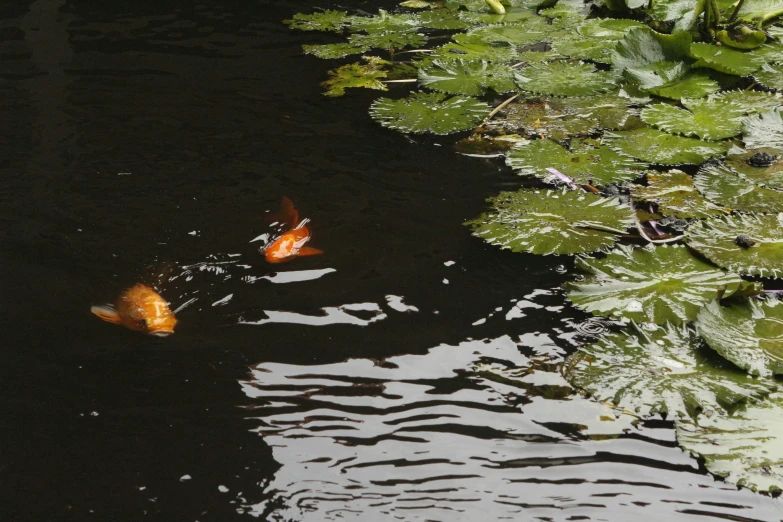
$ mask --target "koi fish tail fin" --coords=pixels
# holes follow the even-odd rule
[[[301,247],[296,255],[301,256],[308,256],[319,255],[324,253],[322,250],[310,247]]]
[[[98,317],[104,321],[116,324],[120,324],[120,318],[114,308],[109,305],[105,305],[101,306],[91,306],[91,312]]]
[[[289,229],[296,227],[298,224],[298,213],[291,200],[287,197],[282,197],[279,211],[269,214],[266,219],[270,223],[277,223],[278,225],[282,225]]]

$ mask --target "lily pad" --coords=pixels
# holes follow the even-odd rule
[[[519,86],[524,90],[536,93],[558,96],[588,96],[608,91],[614,87],[616,82],[616,77],[608,71],[596,71],[594,66],[586,63],[554,62],[546,64],[531,64],[519,70],[515,77]]]
[[[361,54],[371,49],[367,46],[358,44],[346,43],[334,43],[336,44],[314,45],[302,45],[303,52],[323,59],[337,59],[356,54]]]
[[[770,295],[763,299],[751,298],[738,303],[730,303],[722,305],[716,300],[712,302],[699,313],[696,323],[696,328],[709,346],[725,358],[753,375],[769,376],[775,374],[783,374],[783,301]]]
[[[448,9],[441,8],[419,13],[419,19],[423,27],[435,30],[457,30],[466,29],[472,25],[461,19],[458,13]]]
[[[630,29],[622,40],[618,43],[613,56],[614,67],[619,71],[632,70],[658,62],[680,62],[687,57],[692,39],[690,33],[684,32],[673,35],[665,35],[654,31],[646,27],[635,27]]]
[[[747,212],[774,213],[783,212],[783,192],[761,187],[744,179],[723,164],[716,162],[705,165],[695,177],[694,184],[697,188],[708,200],[727,208]]]
[[[747,148],[751,149],[764,148],[783,148],[783,121],[781,109],[776,109],[761,114],[747,117],[743,122],[743,140]]]
[[[777,492],[783,489],[783,395],[775,392],[766,401],[756,404],[752,404],[730,415],[700,416],[695,423],[678,421],[676,425],[677,442],[694,455],[704,458],[706,468],[713,474],[723,477],[726,482],[746,487],[754,491]]]
[[[764,63],[764,59],[750,52],[744,52],[732,49],[725,46],[720,47],[715,45],[700,42],[691,44],[690,52],[690,56],[696,60],[692,67],[703,67],[713,69],[723,73],[732,74],[742,76],[750,75],[761,67]]]
[[[371,48],[390,50],[401,49],[408,46],[417,47],[424,45],[427,39],[425,36],[414,31],[397,31],[395,32],[388,32],[365,34],[354,34],[349,39],[349,44]]]
[[[611,64],[613,51],[616,44],[613,40],[606,39],[581,37],[577,35],[575,38],[568,38],[558,39],[552,42],[552,48],[561,56],[578,59],[590,60],[601,63]]]
[[[500,45],[468,41],[463,43],[454,42],[435,48],[431,56],[433,59],[448,60],[473,60],[504,63],[514,61],[517,57],[517,48],[508,44]]]
[[[518,252],[528,252],[541,255],[558,254],[571,254],[593,252],[612,245],[633,223],[633,215],[631,209],[619,203],[618,199],[608,199],[594,194],[577,191],[551,191],[522,190],[515,192],[502,192],[497,196],[488,200],[492,205],[492,210],[465,224],[473,228],[473,234],[492,244]]]
[[[728,156],[725,160],[726,164],[730,167],[743,178],[757,185],[768,188],[779,190],[783,189],[783,149],[763,148],[753,150],[744,154]]]
[[[383,98],[377,100],[370,106],[370,114],[373,118],[384,126],[405,132],[421,133],[447,134],[471,128],[490,112],[487,104],[472,98],[456,96],[450,98],[442,93],[412,93],[409,97],[398,100]]]
[[[747,114],[751,114],[765,112],[780,107],[783,102],[780,94],[760,91],[752,91],[736,89],[722,92],[711,97],[723,103],[739,104],[744,106]]]
[[[765,22],[773,18],[783,15],[783,1],[779,0],[746,0],[738,11],[738,19],[753,22]]]
[[[349,16],[345,11],[329,10],[327,9],[322,12],[309,14],[295,14],[291,19],[282,21],[287,25],[293,29],[305,31],[324,31],[341,32],[350,24],[353,17]]]
[[[667,325],[646,331],[636,326],[632,331],[605,335],[596,343],[581,348],[567,359],[564,365],[564,376],[572,385],[585,391],[597,400],[644,417],[659,413],[666,413],[668,418],[692,418],[702,411],[714,413],[723,412],[742,402],[762,399],[776,388],[773,382],[753,378],[732,364],[716,359],[703,344],[698,334],[692,327]]]
[[[552,174],[545,169],[553,168],[573,179],[579,184],[592,184],[603,185],[625,181],[639,177],[646,166],[619,154],[607,147],[599,145],[592,140],[582,140],[572,139],[569,152],[551,139],[533,141],[528,144],[516,147],[507,153],[507,164],[520,174],[536,176],[547,181],[552,180]]]
[[[363,31],[369,34],[378,35],[411,31],[421,26],[419,15],[414,13],[409,13],[391,14],[381,8],[377,15],[368,17],[362,16],[356,16],[351,18],[351,31]]]
[[[710,158],[722,156],[728,148],[725,143],[706,142],[696,139],[673,135],[648,127],[627,131],[607,132],[604,137],[608,145],[616,151],[639,159],[649,163],[664,165],[693,164],[698,165]]]
[[[662,324],[668,321],[677,324],[694,320],[699,310],[720,293],[731,294],[739,288],[743,281],[738,275],[726,272],[696,257],[684,246],[654,246],[644,248],[618,247],[601,259],[577,258],[577,267],[588,273],[583,283],[567,283],[567,297],[573,305],[588,312],[603,316],[632,319],[638,322],[651,322]]]
[[[592,37],[616,41],[623,39],[628,30],[635,27],[647,27],[639,21],[627,19],[597,18],[593,18],[583,22],[577,29],[578,33],[586,37]]]
[[[762,68],[754,73],[753,76],[754,81],[770,89],[778,91],[783,91],[783,65],[776,65],[764,64]]]
[[[686,233],[686,241],[689,246],[717,265],[737,273],[755,276],[783,278],[783,214],[768,214],[766,215],[739,215],[710,219],[690,227]],[[741,235],[746,237],[738,239]]]
[[[699,16],[704,11],[706,0],[657,0],[653,5],[651,12],[652,17],[657,20],[664,21],[675,21],[672,33],[691,30],[695,25]]]
[[[641,119],[645,122],[669,133],[680,134],[687,136],[694,136],[707,140],[719,140],[735,136],[741,133],[743,117],[747,115],[747,109],[742,103],[723,100],[725,99],[713,98],[694,100],[682,100],[687,110],[668,104],[655,104],[645,107],[641,113]]]
[[[525,21],[524,27],[513,25],[493,25],[474,29],[463,35],[455,35],[454,40],[459,43],[481,43],[485,44],[502,43],[518,46],[523,46],[527,44],[542,42],[546,34],[550,30],[544,18],[536,16]]]
[[[490,64],[485,61],[441,60],[435,60],[430,67],[419,69],[419,83],[432,89],[452,94],[460,94],[476,96],[483,95],[490,88],[499,93],[503,93],[514,90],[513,70],[506,66],[495,64]]]
[[[721,85],[704,70],[692,70],[685,62],[679,61],[674,62],[662,61],[626,70],[624,75],[644,90],[652,94],[666,98],[677,100],[684,98],[696,99],[718,91]]]
[[[329,72],[330,78],[321,84],[329,89],[323,93],[328,96],[340,96],[344,94],[346,88],[367,88],[386,91],[388,87],[380,80],[386,77],[386,73],[382,68],[390,63],[378,57],[364,56],[366,64],[358,63],[348,64],[340,67]]]
[[[475,11],[471,10],[458,12],[458,16],[465,22],[475,25],[481,24],[486,25],[515,25],[519,24],[523,25],[529,20],[538,17],[535,12],[529,8],[521,7],[514,7],[507,9],[505,14],[497,14],[490,10],[484,2],[483,11]]]
[[[647,174],[648,186],[631,185],[631,193],[634,200],[649,202],[656,204],[661,215],[682,218],[703,218],[724,213],[724,210],[707,200],[696,190],[691,176],[679,170],[672,170],[668,172],[651,172]]]

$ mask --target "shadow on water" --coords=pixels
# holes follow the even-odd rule
[[[314,7],[301,1],[248,2],[30,0],[0,4],[0,150],[0,264],[3,268],[0,463],[0,520],[137,520],[146,513],[167,520],[225,520],[233,517],[278,520],[494,520],[511,519],[578,520],[679,519],[780,520],[777,501],[718,483],[673,444],[673,430],[665,422],[634,427],[597,404],[573,396],[554,368],[576,339],[604,326],[565,307],[557,286],[567,277],[568,262],[500,252],[471,237],[461,223],[483,209],[484,198],[520,182],[498,163],[455,156],[451,138],[411,138],[383,130],[365,116],[375,93],[357,92],[335,101],[321,97],[319,83],[333,65],[301,54],[300,44],[331,42],[330,36],[291,32],[279,21]],[[91,305],[113,300],[123,287],[139,281],[156,286],[180,313],[176,335],[155,340],[99,321],[88,313]],[[268,231],[262,216],[276,209],[282,195],[290,197],[312,222],[313,244],[326,254],[272,267],[265,264],[252,239]],[[392,3],[318,4],[373,12]]]

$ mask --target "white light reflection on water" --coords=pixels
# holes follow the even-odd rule
[[[696,461],[674,445],[672,428],[634,427],[632,418],[586,398],[568,395],[568,387],[552,363],[562,361],[562,352],[545,333],[527,333],[514,340],[511,336],[436,346],[423,355],[402,355],[383,360],[355,359],[314,367],[265,362],[253,367],[249,379],[240,383],[250,402],[250,419],[281,467],[264,487],[264,501],[252,505],[237,495],[238,511],[264,520],[314,522],[330,520],[386,521],[391,520],[422,521],[566,520],[705,520],[705,516],[728,514],[740,520],[781,518],[774,504],[747,491],[738,491],[699,471]],[[623,431],[633,437],[616,438]]]
[[[365,326],[377,321],[384,320],[387,316],[377,303],[355,303],[332,307],[321,307],[322,314],[316,315],[310,315],[288,311],[263,310],[266,317],[253,321],[240,318],[237,323],[244,325],[261,325],[271,323],[289,323],[316,326],[339,324],[351,324],[361,326]],[[357,312],[368,312],[373,315],[365,319],[353,314]]]

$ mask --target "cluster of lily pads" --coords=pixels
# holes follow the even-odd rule
[[[406,0],[399,12],[362,16],[332,10],[295,16],[286,22],[295,29],[333,31],[348,41],[303,47],[305,52],[325,59],[362,55],[361,61],[336,67],[324,84],[330,97],[358,87],[387,91],[392,85],[415,87],[407,96],[376,99],[368,111],[381,125],[404,132],[444,134],[473,131],[455,145],[460,153],[501,158],[525,179],[524,188],[489,198],[489,211],[466,223],[476,236],[505,249],[541,255],[577,255],[576,266],[585,275],[565,286],[567,299],[576,307],[624,326],[573,353],[563,364],[563,376],[597,400],[642,416],[660,413],[675,421],[679,444],[705,459],[707,469],[731,482],[764,492],[783,488],[783,401],[777,375],[783,375],[783,300],[763,284],[783,277],[783,28],[776,24],[783,13],[783,0]]]

